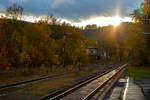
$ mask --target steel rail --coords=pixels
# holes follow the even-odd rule
[[[117,69],[118,70],[122,68],[125,68],[123,67],[127,65],[126,64],[122,66],[118,68],[119,67],[112,67],[112,68],[108,70],[108,69],[91,78],[78,83],[78,84],[75,85],[70,88],[60,91],[59,90],[57,94],[57,91],[55,95],[55,93],[53,94],[48,94],[48,95],[41,98],[39,99],[42,100],[48,100],[46,99],[55,100],[59,100],[59,99],[64,97],[72,93],[76,90],[78,90],[78,89],[83,87],[87,84],[88,84],[93,81],[107,74],[112,71]],[[99,87],[87,96],[83,99],[85,100],[88,100],[90,96],[91,97],[97,90],[98,89],[102,86],[99,86]]]
[[[99,90],[103,88],[114,76],[122,70],[123,70],[126,65],[126,64],[116,69],[119,71],[115,72],[117,73],[112,76],[101,85],[99,86],[94,90],[90,93],[83,99],[81,100],[88,100],[92,98],[97,92]],[[102,98],[104,97],[99,97]]]

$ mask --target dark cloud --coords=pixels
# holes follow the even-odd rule
[[[95,15],[102,16],[114,16],[118,10],[119,8],[120,12],[120,15],[125,16],[129,16],[129,15],[133,9],[137,7],[143,0],[0,0],[0,6],[3,6],[4,9],[5,6],[5,8],[9,6],[13,3],[15,3],[19,4],[23,6],[25,10],[25,13],[29,13],[41,15],[45,15],[52,14],[52,12],[55,16],[60,17],[72,19],[77,20],[81,18],[87,18],[91,16],[97,16]],[[5,10],[3,9],[1,9],[0,11]]]

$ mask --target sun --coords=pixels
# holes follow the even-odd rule
[[[113,16],[115,17],[111,17],[110,20],[110,24],[114,26],[118,26],[122,21],[123,23],[123,19],[122,18],[118,16]]]

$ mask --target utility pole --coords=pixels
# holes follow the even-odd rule
[[[67,35],[71,35],[73,33],[64,33],[63,42],[63,49],[62,47],[63,55],[63,67],[65,67],[65,51],[66,39]]]

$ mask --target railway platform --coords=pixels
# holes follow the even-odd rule
[[[129,77],[127,77],[119,79],[114,88],[110,91],[109,96],[106,97],[105,100],[146,100],[142,91],[141,87],[136,84],[135,84],[133,79]]]

